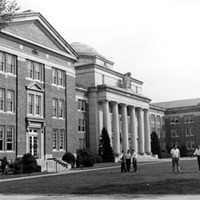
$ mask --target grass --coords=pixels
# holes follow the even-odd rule
[[[141,163],[139,166],[139,173],[120,173],[120,167],[109,169],[104,169],[96,171],[90,171],[82,173],[66,174],[50,177],[44,177],[40,178],[23,180],[4,182],[0,183],[0,194],[32,194],[51,195],[74,194],[82,195],[87,194],[160,194],[200,194],[200,173],[197,172],[197,164],[196,160],[186,160],[181,162],[181,168],[183,172],[180,174],[173,174],[171,168],[171,162],[157,163]]]

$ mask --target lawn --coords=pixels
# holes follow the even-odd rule
[[[171,166],[171,162],[155,163],[147,164],[149,163],[139,163],[139,173],[130,172],[132,173],[120,173],[120,168],[106,169],[81,173],[68,174],[64,174],[57,176],[39,178],[6,182],[0,183],[0,194],[31,194],[52,195],[73,194],[77,194],[81,195],[86,194],[200,194],[200,173],[197,172],[197,164],[196,160],[182,160],[181,163],[182,174],[172,173]]]

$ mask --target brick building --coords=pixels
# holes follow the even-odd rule
[[[7,156],[8,159],[13,159],[17,156],[21,156],[25,153],[30,153],[40,159],[46,159],[50,157],[61,157],[66,150],[75,152],[77,148],[77,135],[75,134],[77,129],[76,113],[75,90],[75,74],[74,63],[77,61],[78,55],[71,47],[47,21],[40,13],[28,12],[16,14],[12,22],[4,29],[0,33],[0,127],[0,157]]]
[[[195,98],[197,99],[190,99],[173,101],[154,103],[151,105],[164,110],[165,120],[165,145],[167,145],[169,149],[170,148],[175,144],[184,151],[185,148],[188,154],[189,153],[193,152],[197,145],[200,144],[200,132],[199,134],[200,126],[200,98]]]

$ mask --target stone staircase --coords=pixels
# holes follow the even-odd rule
[[[41,171],[44,172],[64,172],[71,169],[71,164],[69,164],[65,162],[60,158],[50,158],[46,160],[42,160],[38,159],[37,161],[38,165],[42,166],[41,167]]]

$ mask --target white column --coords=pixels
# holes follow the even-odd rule
[[[144,122],[145,138],[145,152],[148,154],[152,153],[151,152],[151,147],[150,132],[150,126],[149,117],[149,113],[147,109],[145,109],[144,112]]]
[[[118,104],[116,102],[112,102],[113,114],[113,152],[117,154],[120,154],[120,140],[119,125],[119,119]]]
[[[131,146],[132,150],[134,149],[137,153],[138,151],[137,136],[137,131],[136,120],[135,111],[135,107],[131,106],[130,109],[130,126],[131,142]]]
[[[126,151],[129,149],[129,144],[128,131],[128,127],[127,112],[127,106],[124,104],[122,104],[122,148],[125,152]]]
[[[144,154],[144,119],[143,112],[141,108],[138,108],[139,113],[137,114],[139,114],[138,119],[138,132],[139,148],[139,152],[140,154]]]
[[[109,103],[108,101],[104,101],[103,104],[103,127],[105,127],[109,135],[111,141],[111,135],[112,137],[111,132],[111,123],[110,116],[109,107]]]

